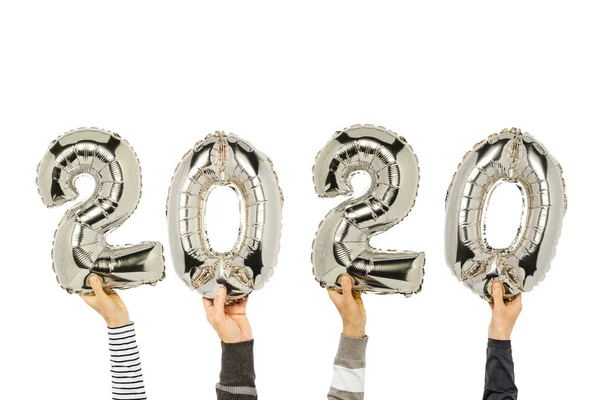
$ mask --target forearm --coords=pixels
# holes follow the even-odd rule
[[[112,384],[112,395],[113,399],[146,399],[146,394],[143,380],[142,371],[136,340],[134,323],[123,326],[115,328],[108,328],[109,344],[111,366]]]
[[[500,340],[488,339],[485,385],[483,400],[517,400],[518,391],[515,384],[514,365],[512,357],[511,340]]]
[[[367,337],[361,338],[354,338],[341,335],[338,350],[334,362],[334,374],[328,396],[328,400],[362,400],[364,397],[364,388],[365,374]]]
[[[217,400],[253,400],[257,399],[257,394],[255,384],[255,377],[253,353],[253,348],[254,340],[244,342],[227,344],[222,342],[222,363],[219,383],[216,386]]]

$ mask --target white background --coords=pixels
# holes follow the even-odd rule
[[[341,323],[335,309],[311,275],[310,248],[318,223],[341,199],[322,200],[314,194],[311,171],[315,155],[335,131],[356,123],[380,124],[405,136],[420,158],[421,184],[415,208],[404,222],[372,241],[380,247],[426,251],[427,259],[424,291],[408,299],[401,296],[366,296],[368,345],[366,398],[478,399],[482,393],[489,307],[452,277],[443,258],[444,195],[461,156],[477,142],[502,128],[519,127],[541,140],[564,167],[569,204],[554,264],[545,281],[523,297],[524,307],[512,337],[520,399],[590,399],[597,387],[599,278],[597,255],[597,174],[600,92],[598,49],[600,27],[594,2],[396,2],[304,1],[295,5],[278,2],[137,2],[59,2],[3,1],[0,6],[0,131],[2,139],[2,379],[0,398],[106,399],[111,395],[105,323],[77,297],[63,292],[55,282],[50,256],[53,232],[67,207],[46,210],[36,193],[35,170],[50,141],[65,131],[82,126],[96,126],[121,133],[135,148],[143,169],[143,196],[135,215],[108,238],[112,244],[158,239],[167,246],[167,226],[163,210],[169,182],[178,160],[197,141],[217,128],[243,136],[272,158],[285,196],[283,237],[279,262],[271,282],[251,296],[248,313],[254,330],[257,385],[261,399],[323,399],[328,389]],[[143,287],[122,293],[137,327],[147,391],[152,399],[213,399],[220,365],[220,343],[204,317],[200,296],[188,290],[173,271],[167,247],[167,279],[154,287]],[[219,212],[232,214],[234,207]]]

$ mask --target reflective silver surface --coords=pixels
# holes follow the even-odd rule
[[[418,188],[419,176],[418,159],[405,139],[386,129],[369,125],[356,125],[335,134],[317,156],[313,171],[315,190],[320,197],[351,196],[350,176],[357,171],[365,171],[371,176],[371,185],[364,195],[344,201],[328,213],[319,226],[313,245],[312,259],[314,275],[323,287],[329,287],[341,290],[339,279],[341,275],[347,273],[354,278],[356,290],[381,294],[398,293],[408,295],[420,292],[423,280],[425,257],[424,253],[373,249],[368,242],[372,236],[388,229],[405,218],[414,205]]]
[[[475,293],[489,300],[492,280],[499,279],[504,284],[508,299],[523,291],[529,291],[544,278],[555,252],[567,203],[561,166],[548,152],[541,143],[528,134],[513,128],[494,135],[476,145],[473,150],[467,153],[454,176],[446,197],[445,253],[447,262],[455,276]],[[485,217],[488,203],[493,192],[500,182],[511,182],[517,185],[523,195],[523,211],[520,227],[513,241],[508,248],[492,248],[486,240],[485,227]]]
[[[283,197],[271,161],[248,142],[236,136],[217,132],[197,144],[185,155],[176,169],[171,185],[167,202],[167,214],[171,252],[176,273],[191,288],[197,290],[203,297],[214,298],[219,284],[228,287],[228,301],[233,301],[244,297],[254,290],[260,289],[272,274],[277,261],[281,233]],[[204,221],[207,201],[210,191],[217,185],[230,186],[239,195],[242,220],[237,242],[229,252],[217,253],[211,248]]]
[[[78,193],[74,185],[75,179],[83,174],[93,177],[96,185],[93,194],[87,199],[69,209],[61,220],[55,233],[52,253],[54,270],[60,285],[71,294],[81,292],[88,294],[93,292],[86,280],[91,273],[99,274],[106,290],[131,288],[143,284],[153,284],[164,278],[163,246],[156,242],[144,242],[132,245],[113,246],[106,243],[106,234],[119,227],[134,211],[141,196],[141,173],[138,159],[130,145],[117,134],[95,128],[81,128],[67,133],[51,143],[38,167],[37,174],[38,189],[43,201],[48,207],[59,206],[77,198]]]

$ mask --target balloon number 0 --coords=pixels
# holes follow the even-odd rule
[[[163,246],[157,242],[145,242],[131,245],[111,246],[106,243],[106,235],[120,226],[135,211],[141,195],[141,175],[139,162],[135,153],[128,143],[117,134],[95,128],[81,128],[70,132],[52,142],[38,167],[37,174],[38,190],[44,203],[49,207],[58,206],[76,199],[78,194],[73,181],[83,174],[91,175],[95,181],[95,190],[89,198],[75,205],[66,212],[55,233],[52,253],[53,267],[60,285],[68,292],[89,294],[93,291],[86,280],[93,273],[99,275],[107,290],[132,288],[144,284],[154,284],[164,278]]]
[[[236,136],[217,132],[197,144],[185,155],[176,169],[171,185],[167,202],[167,214],[171,252],[176,273],[189,287],[207,298],[214,298],[219,285],[225,285],[228,290],[228,301],[234,301],[244,297],[254,290],[261,288],[272,275],[277,262],[282,225],[283,197],[271,161],[248,142]],[[237,242],[230,251],[220,254],[211,248],[205,226],[206,205],[211,189],[217,185],[229,186],[234,189],[241,201],[242,219]]]
[[[314,276],[323,287],[340,288],[339,277],[346,273],[353,277],[356,290],[381,294],[400,293],[408,296],[421,290],[424,272],[425,255],[421,252],[405,252],[376,250],[370,246],[369,241],[372,236],[388,229],[404,219],[413,207],[417,195],[419,178],[418,159],[405,139],[386,129],[369,125],[356,125],[335,134],[317,156],[313,171],[315,190],[320,197],[335,197],[341,195],[351,195],[350,177],[357,171],[365,171],[371,176],[371,187],[364,195],[345,201],[329,212],[319,226],[313,245],[312,258]]]
[[[514,128],[491,136],[478,144],[465,155],[454,176],[447,193],[446,200],[445,250],[447,263],[454,275],[475,293],[488,300],[491,296],[490,288],[492,281],[498,279],[503,283],[507,297],[511,298],[523,291],[529,291],[544,278],[555,252],[567,203],[561,166],[541,143],[528,134]],[[521,192],[523,201],[523,212],[520,226],[513,242],[506,248],[497,249],[491,247],[486,239],[485,219],[490,198],[494,190],[502,182],[509,182],[517,185]]]

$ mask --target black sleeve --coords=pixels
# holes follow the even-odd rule
[[[483,400],[517,400],[518,391],[515,384],[514,367],[510,340],[500,340],[488,339],[487,356],[485,380],[485,386]]]
[[[222,343],[222,363],[219,383],[216,386],[217,400],[257,400],[257,394],[255,384],[255,376],[253,354],[253,340],[232,344]]]

